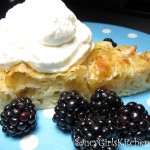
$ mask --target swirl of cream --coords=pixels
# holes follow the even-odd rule
[[[84,24],[78,20],[72,11],[68,9],[64,3],[60,0],[26,0],[24,3],[16,5],[16,6],[7,12],[6,18],[2,19],[0,22],[0,67],[7,71],[16,64],[22,62],[26,63],[34,69],[39,72],[62,72],[66,71],[70,68],[76,64],[81,64],[87,57],[93,49],[92,34],[89,28]]]
[[[14,6],[15,9],[10,9],[7,14],[6,17],[9,27],[9,32],[16,35],[17,36],[22,38],[24,43],[28,43],[31,41],[33,42],[34,40],[38,41],[42,44],[48,46],[58,46],[62,44],[66,43],[70,41],[74,38],[76,31],[76,21],[77,19],[73,12],[66,8],[65,4],[62,1],[58,0],[26,0],[26,2],[25,3]]]

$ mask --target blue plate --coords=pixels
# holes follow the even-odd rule
[[[52,108],[48,110],[39,110],[37,113],[38,118],[37,122],[37,126],[36,130],[31,133],[27,136],[18,138],[8,137],[4,134],[1,131],[1,126],[0,129],[0,150],[10,150],[8,149],[15,150],[75,150],[75,149],[71,140],[71,138],[70,134],[65,134],[57,128],[55,124],[53,123],[51,118],[52,118],[54,112]],[[138,47],[138,52],[142,52],[148,50],[150,50],[150,35],[131,29],[123,27],[112,25],[99,23],[85,22],[85,23],[91,30],[93,34],[93,41],[95,42],[100,41],[107,37],[111,38],[119,45],[133,45],[131,46],[137,45]],[[127,97],[123,97],[123,101],[126,103],[130,101],[134,101],[143,104],[149,112],[150,114],[150,92],[148,91],[135,95],[134,95]],[[123,144],[119,146],[119,150],[141,150],[150,149],[150,144],[147,144],[143,146],[131,146],[128,144]]]

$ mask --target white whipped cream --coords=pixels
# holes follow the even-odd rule
[[[87,56],[93,49],[92,36],[90,29],[85,25],[78,20],[72,11],[69,10],[61,0],[27,0],[23,3],[15,6],[7,12],[6,18],[0,20],[0,67],[6,70],[6,71],[10,70],[12,66],[21,62],[25,62],[34,69],[40,72],[46,72],[50,73],[55,72],[61,72],[66,71],[72,66],[83,62]]]

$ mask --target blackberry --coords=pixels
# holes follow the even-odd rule
[[[54,114],[52,119],[54,123],[56,123],[59,128],[65,131],[71,131],[71,130],[74,125],[74,123],[82,118],[86,117],[86,116],[88,113],[89,103],[85,100],[84,99],[76,90],[70,90],[72,91],[62,92],[61,94],[57,104],[55,107],[55,114]]]
[[[71,132],[72,140],[74,144],[77,149],[86,150],[115,150],[117,145],[111,141],[116,141],[119,136],[119,132],[118,132],[114,122],[113,120],[108,120],[104,118],[98,117],[97,116],[91,118],[89,117],[82,119],[78,122],[77,121]]]
[[[150,116],[145,108],[142,104],[138,104],[134,102],[130,102],[128,103],[122,107],[118,113],[118,115],[117,122],[119,131],[122,138],[131,140],[136,139],[138,141],[142,141],[148,139],[146,138],[150,138]]]
[[[117,46],[117,42],[116,44],[111,38],[106,38],[102,41],[107,41],[111,42],[113,47],[116,47]]]
[[[11,101],[8,105],[5,106],[3,112],[1,114],[0,124],[2,125],[2,131],[8,135],[12,136],[16,136],[21,135],[28,133],[32,129],[35,127],[36,123],[36,112],[35,107],[30,98],[18,98],[20,99],[15,99]]]
[[[124,105],[122,99],[114,92],[107,90],[98,88],[95,92],[91,97],[90,99],[90,103],[92,108],[91,107],[92,111],[91,109],[93,116],[94,116],[98,114],[102,116],[106,116],[104,117],[107,118],[114,117],[117,113],[119,108],[120,108]]]

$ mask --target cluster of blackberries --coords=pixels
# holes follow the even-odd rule
[[[98,88],[95,92],[91,97],[89,101],[84,100],[84,98],[75,90],[67,92],[63,92],[60,96],[60,98],[55,108],[55,113],[53,117],[53,121],[57,124],[60,129],[71,132],[72,140],[74,144],[77,149],[86,150],[116,150],[117,146],[117,140],[120,139],[130,140],[136,139],[137,141],[141,141],[145,140],[150,137],[150,116],[144,106],[140,104],[134,103],[136,102],[131,102],[125,105],[122,100],[115,92],[104,89]]]
[[[8,105],[5,106],[3,112],[1,114],[0,124],[2,125],[2,131],[8,135],[12,136],[16,136],[25,134],[32,130],[36,125],[36,112],[35,107],[30,98],[18,98],[20,99],[15,99],[11,101]]]
[[[84,150],[116,150],[118,145],[117,143],[118,139],[123,139],[133,141],[132,144],[134,144],[134,140],[141,142],[145,140],[150,139],[150,116],[144,106],[135,102],[130,102],[125,105],[122,100],[115,92],[104,89],[98,88],[88,101],[83,98],[78,91],[74,90],[62,92],[55,108],[55,113],[53,117],[53,122],[62,130],[71,132],[72,141],[77,149]],[[9,104],[5,106],[3,111],[0,117],[0,123],[2,126],[2,131],[8,135],[12,136],[16,136],[25,134],[35,128],[36,124],[36,112],[35,107],[30,98],[20,98],[12,100]]]

